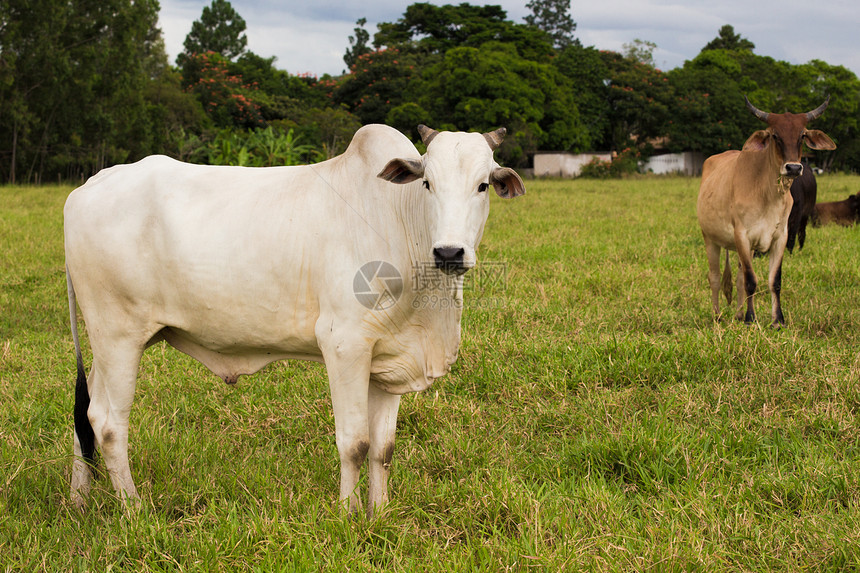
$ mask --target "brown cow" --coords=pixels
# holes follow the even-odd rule
[[[785,323],[780,302],[781,266],[787,239],[787,223],[793,200],[789,191],[792,182],[802,173],[801,149],[804,142],[812,149],[836,149],[833,141],[820,130],[806,130],[807,123],[821,115],[829,103],[828,99],[813,111],[797,114],[787,112],[782,114],[767,113],[757,109],[745,98],[748,109],[757,117],[768,124],[768,128],[752,133],[741,150],[731,150],[712,156],[705,161],[697,206],[697,215],[703,233],[709,266],[708,276],[715,316],[719,317],[719,295],[721,288],[731,306],[732,282],[728,250],[738,252],[739,270],[737,278],[738,300],[737,319],[750,323],[755,320],[753,297],[757,283],[752,264],[753,253],[769,253],[768,283],[772,301],[772,326],[778,328]],[[726,249],[726,267],[720,280],[720,249]],[[742,308],[746,300],[746,313]]]
[[[846,200],[841,201],[816,204],[812,220],[814,226],[818,227],[825,224],[834,223],[846,226],[850,226],[860,221],[860,193],[848,196]]]

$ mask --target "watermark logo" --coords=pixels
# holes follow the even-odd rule
[[[440,272],[432,261],[413,265],[412,276],[412,287],[414,291],[442,291],[451,293],[458,289],[480,293],[503,291],[507,286],[507,265],[503,262],[479,262],[476,267],[463,275],[447,275]]]
[[[371,310],[385,310],[392,307],[397,301],[403,292],[403,279],[396,267],[386,261],[372,261],[363,265],[355,274],[353,284],[354,294],[359,303]]]
[[[504,306],[504,298],[499,294],[507,288],[507,264],[498,262],[483,262],[464,275],[452,276],[440,272],[433,262],[415,264],[411,270],[411,282],[406,284],[399,270],[393,265],[385,261],[372,261],[363,265],[354,275],[353,286],[354,294],[359,303],[369,310],[386,310],[394,306],[401,298],[405,287],[409,289],[413,308],[464,308],[464,294],[469,293],[467,306],[494,308]]]

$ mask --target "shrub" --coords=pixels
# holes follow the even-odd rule
[[[294,165],[316,162],[324,158],[322,152],[311,145],[300,143],[301,137],[295,136],[292,129],[282,131],[268,127],[245,131],[223,130],[217,133],[214,139],[205,145],[209,164],[260,167]]]
[[[580,175],[581,177],[598,179],[617,178],[621,178],[628,175],[638,173],[641,154],[635,147],[628,147],[610,161],[604,161],[597,157],[595,157],[587,164],[583,166]]]

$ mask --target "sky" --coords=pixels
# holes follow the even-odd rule
[[[621,52],[624,45],[637,39],[655,43],[654,59],[658,68],[666,71],[683,65],[684,61],[693,59],[707,43],[718,36],[719,29],[726,24],[732,25],[736,33],[754,43],[756,54],[798,65],[817,58],[833,65],[842,65],[860,76],[860,11],[855,0],[828,0],[822,3],[792,0],[593,0],[586,2],[572,0],[570,13],[577,25],[575,35],[583,45]],[[246,20],[248,49],[263,57],[276,56],[275,66],[293,74],[338,75],[345,71],[343,57],[358,19],[364,17],[371,40],[379,22],[395,22],[413,1],[373,0],[231,0],[232,7]],[[161,0],[160,23],[171,64],[182,50],[182,44],[191,27],[211,0]],[[508,19],[518,23],[530,12],[525,6],[528,0],[470,0],[471,5],[500,4],[507,12]],[[467,0],[433,0],[433,4],[458,4]]]

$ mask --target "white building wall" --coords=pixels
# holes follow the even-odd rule
[[[663,174],[678,173],[691,176],[699,175],[702,169],[703,157],[701,153],[695,152],[685,152],[652,156],[644,165],[644,171],[659,174]]]
[[[603,161],[611,161],[611,156],[610,152],[596,152],[592,153],[573,154],[571,153],[536,153],[534,157],[534,177],[552,177],[573,178],[580,175],[582,167],[590,162],[596,157]]]
[[[596,158],[607,162],[611,160],[611,152],[597,152],[576,154],[564,152],[539,152],[534,155],[534,177],[550,177],[573,178],[578,177],[581,173],[582,167]],[[702,154],[697,152],[684,152],[673,154],[666,154],[651,157],[648,161],[640,165],[643,171],[658,174],[678,173],[690,176],[700,175],[704,159]]]

